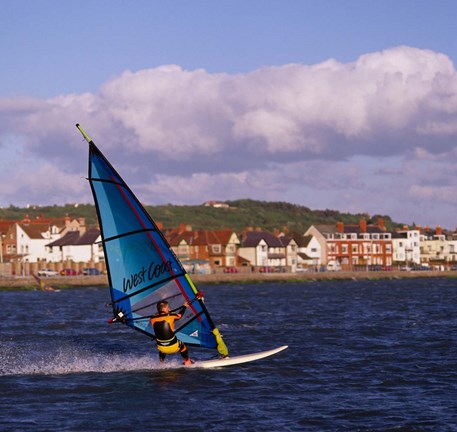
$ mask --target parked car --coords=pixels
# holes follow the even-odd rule
[[[223,271],[225,272],[223,273],[238,273],[238,269],[235,267],[225,267]]]
[[[61,276],[76,276],[77,274],[76,270],[69,268],[68,268],[61,270],[60,273]]]
[[[51,269],[42,269],[37,272],[37,273],[39,277],[50,277],[57,276],[58,274],[58,272]]]
[[[400,271],[411,271],[412,269],[412,268],[406,265],[407,266],[402,266],[400,267]]]
[[[269,273],[273,272],[273,268],[269,267],[261,267],[259,270],[259,272],[264,273]]]
[[[301,266],[297,266],[295,270],[296,273],[303,273],[308,272],[308,268],[306,267]]]
[[[333,261],[329,261],[327,265],[327,271],[341,271],[342,269],[340,263],[337,261],[331,260]]]
[[[96,268],[90,267],[92,268],[83,268],[81,272],[84,275],[98,275],[102,274],[102,271],[101,271]]]

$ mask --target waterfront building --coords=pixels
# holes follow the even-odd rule
[[[68,231],[65,235],[46,245],[47,253],[46,260],[49,262],[61,262],[67,261],[87,263],[89,262],[96,263],[104,261],[104,253],[101,241],[100,229],[96,228],[91,228],[82,232],[76,230],[72,231]]]
[[[232,229],[209,230],[193,230],[188,226],[181,226],[176,229],[166,231],[165,237],[177,256],[181,261],[198,260],[208,261],[211,267],[233,267],[237,265],[237,251],[240,241],[236,233]]]
[[[434,230],[427,227],[421,230],[420,239],[420,253],[422,262],[429,264],[431,266],[438,268],[444,267],[448,262],[450,255],[450,250],[448,242],[442,228],[439,226]]]
[[[322,262],[324,265],[335,264],[345,270],[350,270],[358,267],[373,268],[386,268],[391,266],[393,261],[393,255],[392,234],[386,230],[382,219],[379,219],[377,224],[367,224],[366,220],[362,219],[358,225],[346,225],[342,222],[339,222],[335,225],[312,225],[305,233],[305,235],[313,235],[317,239],[321,246],[322,253]]]
[[[304,235],[297,233],[289,233],[279,237],[282,239],[288,239],[294,242],[286,250],[286,256],[287,264],[290,268],[292,272],[301,271],[305,269],[312,268],[317,270],[320,266],[322,257],[321,246],[317,239],[313,236],[309,235]]]
[[[448,250],[447,263],[455,268],[456,268],[457,264],[457,232],[450,232],[446,233],[446,239],[448,246]]]
[[[247,262],[249,262],[251,266],[259,267],[261,271],[280,271],[284,270],[287,262],[286,259],[286,246],[284,246],[280,239],[273,234],[265,231],[245,231],[241,236],[241,244],[238,253],[239,257]]]
[[[278,236],[285,249],[285,255],[286,259],[285,261],[285,265],[291,272],[295,272],[297,267],[298,261],[298,244],[293,236]]]
[[[421,265],[420,230],[418,229],[408,229],[408,227],[404,227],[403,229],[392,232],[393,256],[393,262],[401,265],[403,264],[407,267]]]
[[[26,216],[21,222],[13,221],[9,226],[6,233],[2,237],[2,259],[11,262],[27,263],[44,262],[48,262],[48,252],[46,249],[46,245],[53,241],[57,240],[68,232],[75,230],[85,231],[85,225],[84,218],[77,218],[71,219],[70,217],[58,218],[46,218],[40,217],[35,219],[31,219]]]

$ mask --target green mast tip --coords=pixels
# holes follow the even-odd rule
[[[93,142],[92,141],[91,139],[78,123],[77,122],[76,126],[78,129],[82,134],[85,140],[89,143]]]

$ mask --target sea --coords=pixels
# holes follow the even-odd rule
[[[457,278],[420,278],[416,279],[321,281],[224,285],[201,285],[207,306],[233,356],[265,350],[287,344],[288,349],[274,356],[251,363],[211,370],[182,368],[179,356],[169,357],[165,365],[159,364],[157,350],[149,338],[120,324],[107,324],[112,316],[107,288],[75,288],[52,292],[16,290],[0,292],[0,304],[3,309],[0,326],[0,431],[195,431],[366,431],[457,431]],[[206,350],[190,347],[193,359],[208,357]]]

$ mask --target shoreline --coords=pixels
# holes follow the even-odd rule
[[[192,281],[197,284],[258,284],[268,282],[313,282],[323,280],[371,280],[394,279],[429,278],[457,278],[457,271],[427,271],[386,271],[372,272],[362,271],[350,272],[348,271],[313,273],[219,273],[206,275],[200,274],[190,274]],[[75,276],[42,278],[52,287],[58,289],[64,289],[78,287],[108,287],[108,279],[106,275],[98,276]],[[40,288],[32,276],[28,277],[16,277],[12,278],[0,277],[0,290],[39,290]]]

